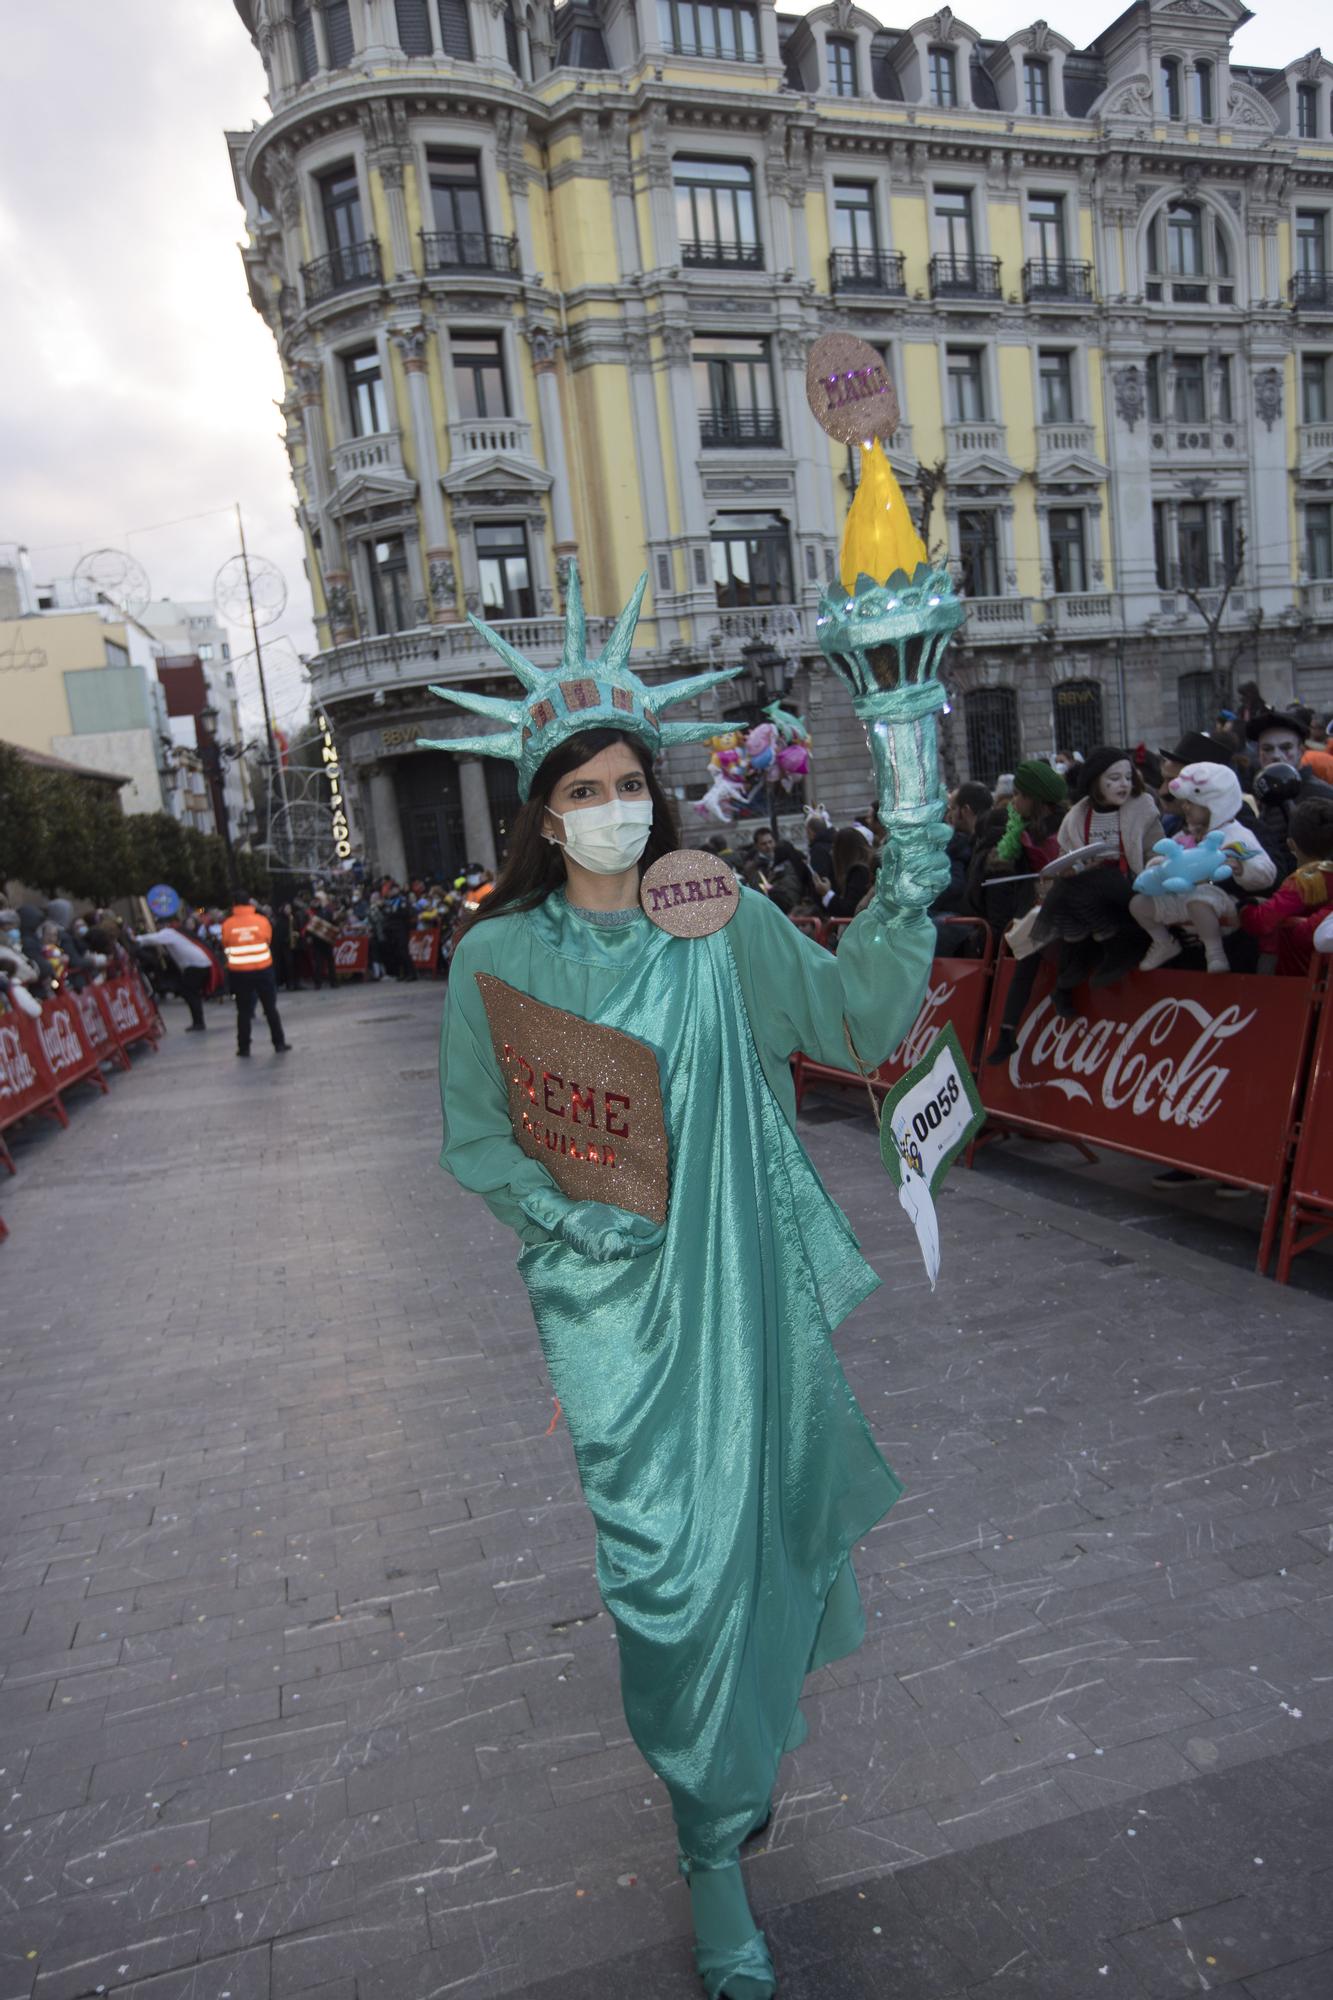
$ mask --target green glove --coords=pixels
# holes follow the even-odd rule
[[[890,834],[876,880],[876,899],[888,909],[926,909],[948,885],[950,873],[946,852],[952,831],[944,820],[946,797],[939,775],[935,717],[946,704],[946,692],[938,680],[930,679],[854,696],[853,709],[865,726],[876,770],[878,811]]]
[[[648,1218],[614,1205],[590,1201],[575,1202],[554,1188],[526,1193],[520,1205],[525,1215],[592,1262],[603,1263],[639,1256],[660,1246],[665,1236],[665,1224],[656,1224]]]

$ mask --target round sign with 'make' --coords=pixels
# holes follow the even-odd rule
[[[740,885],[731,868],[712,852],[681,848],[662,857],[643,873],[639,897],[644,910],[654,924],[675,936],[694,937],[706,936],[724,927],[737,911]]]
[[[844,444],[862,444],[876,437],[888,442],[899,423],[899,402],[880,355],[868,343],[849,333],[836,332],[820,337],[809,353],[806,378],[807,398],[816,420],[827,433]]]

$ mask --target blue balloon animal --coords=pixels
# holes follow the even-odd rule
[[[1194,847],[1186,848],[1173,839],[1165,838],[1155,843],[1152,852],[1163,859],[1160,863],[1150,864],[1136,877],[1133,886],[1138,893],[1151,896],[1186,892],[1202,884],[1212,882],[1222,883],[1232,879],[1232,873],[1223,853],[1224,834],[1220,830],[1210,832]]]

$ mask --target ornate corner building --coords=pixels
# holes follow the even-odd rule
[[[969,619],[953,653],[955,770],[989,779],[1024,755],[1116,738],[1162,742],[1210,720],[1222,682],[1257,678],[1268,696],[1333,709],[1333,69],[1316,50],[1277,69],[1233,67],[1230,38],[1250,14],[1237,0],[1139,0],[1082,49],[1042,21],[990,42],[946,8],[898,31],[843,0],[791,18],[760,0],[235,0],[267,70],[270,119],[227,140],[246,220],[248,285],[283,357],[286,433],[321,640],[313,694],[337,729],[372,858],[392,873],[434,874],[491,854],[516,803],[506,765],[414,749],[416,735],[471,732],[428,694],[429,682],[495,681],[496,664],[464,616],[478,610],[541,664],[558,658],[563,575],[577,553],[590,606],[620,606],[645,565],[651,577],[635,665],[670,677],[755,649],[815,730],[817,795],[843,815],[865,803],[864,745],[839,689],[812,667],[814,606],[834,563],[856,467],[815,425],[804,400],[804,357],[820,332],[847,326],[882,351],[908,417],[890,452],[901,479],[934,468],[928,538],[966,590]],[[701,791],[705,753],[675,752],[673,782]]]

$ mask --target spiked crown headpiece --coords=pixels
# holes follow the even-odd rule
[[[693,699],[740,672],[742,664],[651,687],[630,670],[628,658],[648,579],[645,572],[619,617],[598,660],[586,656],[586,623],[577,565],[570,562],[563,651],[558,666],[545,670],[525,658],[498,632],[474,615],[469,620],[515,675],[526,692],[522,698],[491,697],[464,689],[430,688],[436,696],[506,725],[499,731],[471,738],[417,739],[418,747],[506,758],[517,766],[519,795],[526,802],[534,776],[548,755],[569,737],[587,730],[612,727],[638,737],[654,756],[675,744],[706,740],[719,732],[719,721],[662,722],[660,711],[681,701]]]

